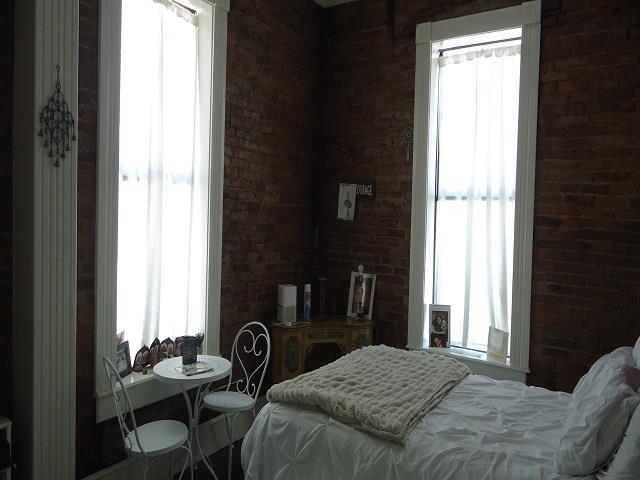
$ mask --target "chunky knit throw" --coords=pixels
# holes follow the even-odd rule
[[[382,345],[367,347],[354,351],[323,367],[275,385],[267,393],[267,399],[272,402],[285,402],[308,408],[322,410],[337,420],[386,439],[404,444],[407,436],[423,416],[438,404],[442,398],[471,371],[466,366],[450,357],[418,351],[405,351]]]

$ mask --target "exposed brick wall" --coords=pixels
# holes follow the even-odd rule
[[[14,4],[12,0],[3,2],[0,9],[0,346],[0,377],[3,383],[2,393],[0,397],[0,415],[10,416],[12,392],[11,383],[11,343],[12,299],[12,114],[13,92],[14,29],[13,14]]]
[[[307,0],[287,0],[275,2],[234,1],[229,18],[225,152],[221,334],[221,353],[227,355],[238,327],[250,320],[270,320],[275,317],[276,287],[279,283],[302,284],[313,248],[312,209],[313,193],[312,172],[315,150],[315,128],[317,124],[316,100],[321,8]]]
[[[576,381],[596,358],[618,346],[633,344],[640,331],[640,2],[628,1],[558,1],[545,3],[543,14],[543,41],[541,69],[534,242],[531,375],[530,382],[560,389],[572,389]]]
[[[307,0],[260,2],[253,0],[234,0],[229,18],[227,80],[223,238],[221,353],[228,356],[235,333],[242,324],[252,320],[269,321],[275,314],[275,293],[277,283],[302,283],[311,252],[312,228],[311,214],[313,193],[311,183],[315,137],[313,133],[317,118],[315,97],[317,77],[316,70],[320,30],[320,8]],[[96,138],[97,118],[98,0],[80,0],[79,148],[77,399],[77,475],[82,477],[121,460],[123,456],[117,424],[111,421],[95,425],[94,373],[94,337]],[[183,398],[174,398],[135,412],[140,422],[161,418],[172,418],[187,421]]]
[[[618,346],[632,344],[640,333],[640,134],[639,3],[635,1],[543,0],[540,100],[535,212],[530,384],[569,390],[598,356]],[[406,343],[409,278],[411,167],[402,138],[403,128],[413,124],[415,57],[414,24],[519,4],[514,1],[396,1],[395,38],[391,37],[386,0],[369,0],[326,10],[323,43],[321,145],[324,149],[318,197],[321,203],[318,269],[329,277],[328,304],[346,311],[349,272],[360,262],[378,275],[374,313],[377,324],[377,341],[402,347]],[[338,181],[373,180],[378,186],[375,200],[358,200],[354,223],[336,221]]]

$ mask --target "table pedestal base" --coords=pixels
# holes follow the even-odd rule
[[[197,470],[197,465],[195,461],[196,445],[202,461],[209,471],[215,480],[218,480],[212,465],[207,456],[203,452],[199,438],[199,418],[203,399],[208,389],[208,385],[204,390],[200,385],[196,391],[196,395],[193,406],[185,388],[181,385],[180,387],[182,394],[187,406],[189,421],[189,441],[192,446],[192,450],[191,465],[192,470]]]

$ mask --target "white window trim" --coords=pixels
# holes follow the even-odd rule
[[[114,359],[116,352],[115,337],[117,333],[117,261],[118,168],[120,48],[121,0],[101,1],[100,12],[99,114],[98,123],[96,241],[95,366],[96,421],[101,422],[116,415],[102,361],[103,355]],[[212,5],[213,12],[212,67],[210,150],[209,243],[208,294],[204,351],[209,354],[219,354],[223,198],[225,110],[227,47],[227,20],[231,0],[203,0]],[[128,389],[135,409],[179,393],[175,387],[148,380],[153,378],[153,374],[131,376]]]
[[[430,92],[434,87],[436,62],[432,62],[432,44],[449,38],[512,28],[522,27],[519,111],[517,152],[516,197],[514,235],[513,283],[510,346],[511,352],[510,363],[501,364],[491,363],[499,368],[520,372],[519,378],[524,381],[528,372],[529,356],[532,245],[536,147],[541,5],[540,0],[533,0],[518,6],[446,20],[419,24],[416,28],[416,67],[415,82],[413,171],[409,309],[407,346],[413,349],[422,349],[425,307],[424,301],[425,281],[425,262],[432,253],[426,251],[427,235],[433,235],[432,230],[427,228],[428,220],[434,215],[427,198],[435,192],[435,185],[427,184],[428,174],[435,166],[435,129],[428,128],[435,120],[435,106],[430,104]],[[474,370],[480,360],[476,359],[468,365]]]

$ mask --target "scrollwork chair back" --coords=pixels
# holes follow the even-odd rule
[[[227,390],[231,389],[232,384],[237,392],[256,398],[260,391],[270,356],[270,337],[267,329],[261,322],[249,322],[236,335],[232,348],[231,359],[233,373],[230,375]]]
[[[124,445],[127,452],[132,451],[133,447],[130,433],[134,431],[135,440],[142,455],[146,456],[144,449],[138,434],[136,421],[131,401],[122,379],[110,359],[105,356],[103,362],[109,381],[110,388],[114,399],[116,413]]]

